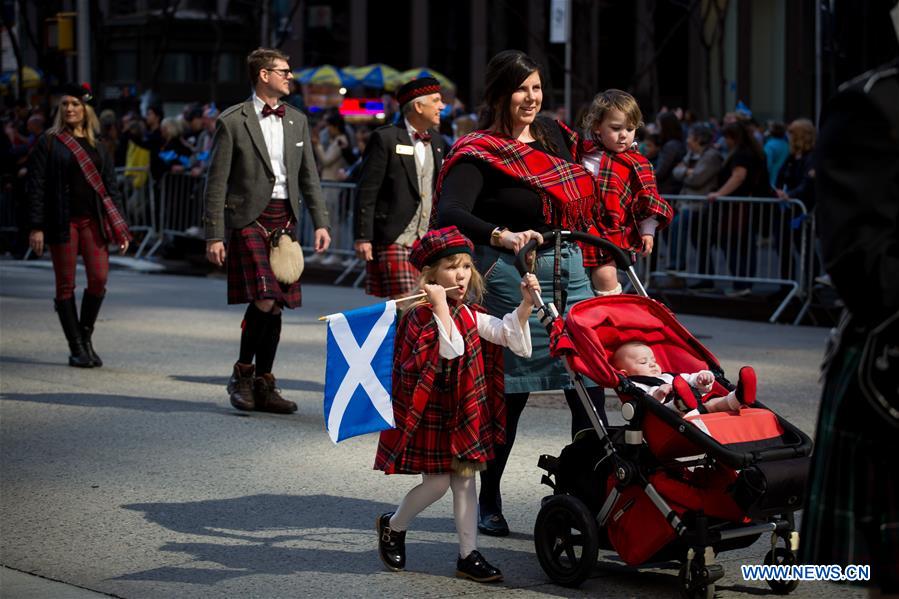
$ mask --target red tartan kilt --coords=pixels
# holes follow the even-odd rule
[[[228,279],[228,304],[250,303],[254,301],[271,299],[280,305],[289,308],[295,308],[301,305],[301,287],[299,281],[285,286],[276,280],[269,262],[269,247],[264,231],[253,222],[246,227],[231,231],[226,256]],[[268,231],[290,224],[289,229],[295,232],[292,214],[286,200],[270,202],[264,211],[256,220]]]
[[[420,273],[409,261],[410,249],[399,244],[373,245],[373,260],[366,262],[366,293],[378,297],[397,297],[410,294],[418,288]]]

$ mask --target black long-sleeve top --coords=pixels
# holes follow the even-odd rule
[[[73,160],[69,162],[68,175],[70,216],[81,216],[88,215],[98,218],[97,210],[96,193],[87,181],[77,161]],[[75,138],[88,155],[99,173],[102,168],[99,152],[96,147],[90,145],[86,139],[82,137]]]
[[[450,168],[444,179],[437,208],[437,220],[440,227],[454,225],[477,245],[489,245],[492,231],[499,226],[516,232],[530,229],[543,232],[552,227],[544,218],[541,197],[531,186],[499,171],[484,162],[473,159],[463,159]],[[526,144],[532,148],[572,162],[572,157],[561,131],[554,121],[543,122],[547,138],[554,148],[549,148],[537,141]]]

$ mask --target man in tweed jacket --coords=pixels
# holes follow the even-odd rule
[[[254,93],[251,99],[225,110],[217,120],[205,190],[207,259],[217,266],[228,265],[228,304],[249,303],[243,323],[239,357],[228,385],[231,404],[238,409],[290,413],[296,410],[296,404],[279,396],[271,370],[280,337],[282,307],[297,308],[301,301],[299,281],[284,285],[275,278],[268,260],[268,241],[272,230],[284,228],[294,232],[300,213],[301,196],[307,207],[315,227],[314,244],[316,252],[323,252],[330,244],[329,221],[314,160],[307,120],[303,114],[288,104],[279,104],[280,98],[288,94],[291,75],[287,56],[277,50],[261,48],[250,53],[247,62]]]

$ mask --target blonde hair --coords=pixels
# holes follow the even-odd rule
[[[469,301],[475,303],[480,303],[483,298],[485,288],[485,284],[483,278],[474,266],[472,258],[468,253],[456,253],[442,258],[436,262],[428,265],[423,268],[418,282],[419,288],[423,289],[425,284],[433,284],[436,280],[436,273],[442,264],[451,267],[458,266],[466,260],[472,264],[471,276],[468,287],[467,294],[463,301]],[[428,301],[424,299],[414,305]]]
[[[73,98],[83,106],[84,110],[84,117],[81,126],[84,136],[90,146],[95,147],[100,129],[100,123],[95,111],[91,106],[75,96],[62,96]],[[64,120],[63,112],[60,100],[52,125],[45,133],[50,137],[68,130]]]
[[[167,133],[171,134],[171,139],[172,139],[182,136],[183,130],[179,119],[172,117],[165,117],[160,124],[160,132],[165,139]]]
[[[806,154],[810,152],[814,147],[816,139],[816,130],[814,125],[811,120],[802,118],[792,121],[788,127],[790,155]]]
[[[629,93],[616,89],[609,89],[595,96],[584,118],[583,127],[585,132],[589,134],[598,129],[606,115],[613,110],[619,110],[624,114],[628,125],[637,128],[644,126],[642,113],[635,98]]]

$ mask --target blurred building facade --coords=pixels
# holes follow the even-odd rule
[[[485,66],[491,56],[504,48],[523,49],[545,66],[549,107],[563,105],[564,45],[549,43],[550,0],[459,0],[452,2],[419,0],[114,0],[22,2],[4,1],[14,5],[14,31],[26,64],[38,66],[50,77],[70,78],[75,74],[71,56],[48,48],[46,22],[57,13],[89,4],[89,15],[78,14],[79,21],[90,23],[91,77],[100,98],[111,103],[149,89],[171,101],[216,101],[225,106],[248,95],[244,55],[258,45],[278,46],[287,51],[295,68],[329,63],[338,66],[383,62],[401,70],[428,65],[455,81],[459,98],[474,110],[482,91]],[[742,99],[760,119],[814,117],[821,97],[827,98],[840,82],[896,54],[896,42],[886,13],[892,0],[572,0],[572,107],[583,106],[599,90],[616,87],[632,91],[650,115],[663,106],[689,108],[699,117],[724,114]]]

